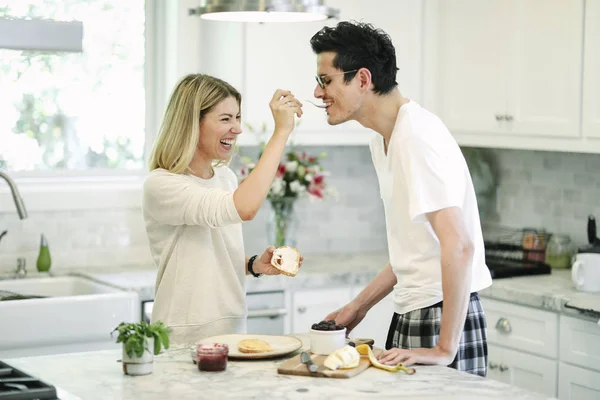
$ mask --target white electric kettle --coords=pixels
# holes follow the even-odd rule
[[[576,286],[577,290],[588,292],[600,292],[600,253],[580,253],[576,255],[572,268],[572,279]]]

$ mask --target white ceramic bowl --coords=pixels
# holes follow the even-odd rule
[[[346,327],[341,330],[331,331],[324,331],[311,329],[309,333],[310,345],[310,350],[313,354],[324,355],[328,355],[345,346],[346,342]]]

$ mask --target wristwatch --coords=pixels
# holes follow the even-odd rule
[[[264,274],[258,274],[254,272],[253,268],[253,264],[255,260],[257,257],[257,255],[253,255],[249,260],[248,265],[248,270],[253,277],[258,278],[262,276]]]

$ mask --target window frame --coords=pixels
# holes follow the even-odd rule
[[[19,191],[29,212],[69,210],[89,210],[139,207],[141,203],[141,191],[143,182],[147,172],[147,162],[159,125],[166,97],[166,75],[168,58],[167,31],[172,24],[171,20],[175,15],[173,9],[168,12],[166,2],[159,0],[145,0],[145,7],[145,99],[145,134],[143,169],[121,169],[97,168],[86,170],[9,171],[10,176],[15,180]],[[0,214],[15,212],[12,196],[9,187],[0,180]]]

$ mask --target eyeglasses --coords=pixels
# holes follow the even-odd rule
[[[345,71],[344,72],[333,74],[329,74],[319,75],[315,76],[317,82],[322,89],[326,88],[325,87],[325,83],[323,82],[323,78],[326,77],[336,76],[340,75],[344,75],[348,73],[357,72],[358,70],[359,69],[355,70]]]

